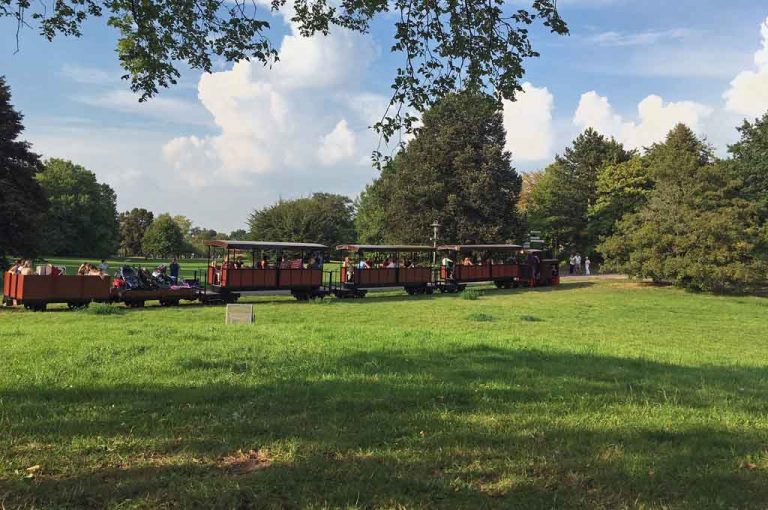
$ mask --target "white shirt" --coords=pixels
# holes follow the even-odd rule
[[[108,271],[109,267],[105,262],[103,262],[98,266],[99,270],[105,273]]]

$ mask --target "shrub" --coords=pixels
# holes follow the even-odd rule
[[[111,304],[103,303],[93,303],[88,307],[81,310],[85,313],[96,315],[111,315],[122,314],[126,311],[124,308],[118,307]]]
[[[494,316],[482,313],[473,313],[468,316],[468,320],[472,321],[483,322],[492,322],[498,320]]]
[[[468,288],[467,288],[462,291],[461,295],[462,299],[471,300],[477,300],[482,294],[482,292],[476,289]]]

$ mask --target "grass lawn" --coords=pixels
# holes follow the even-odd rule
[[[124,311],[117,313],[0,311],[0,508],[247,508],[251,507],[328,508],[766,508],[768,489],[768,299],[694,295],[670,288],[644,287],[621,281],[568,282],[554,289],[491,291],[473,301],[454,295],[407,297],[401,293],[373,294],[362,300],[297,303],[288,298],[259,298],[254,326],[224,326],[224,307],[187,306]]]

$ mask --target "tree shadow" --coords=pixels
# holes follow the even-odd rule
[[[136,499],[146,506],[213,507],[419,507],[614,508],[618,507],[739,508],[761,505],[768,497],[768,478],[760,463],[768,436],[763,426],[739,427],[734,423],[768,412],[768,382],[763,369],[747,367],[690,367],[606,356],[508,349],[480,345],[461,349],[355,352],[286,373],[284,360],[266,360],[255,351],[232,357],[190,358],[166,369],[172,373],[181,372],[196,385],[116,385],[74,388],[26,387],[2,391],[8,436],[18,448],[23,445],[111,443],[112,451],[87,446],[78,453],[65,450],[49,453],[47,471],[30,483],[0,472],[0,499],[7,505],[108,508]],[[234,474],[221,465],[221,458],[238,450],[262,450],[271,460],[261,468]],[[207,383],[213,376],[226,382]]]

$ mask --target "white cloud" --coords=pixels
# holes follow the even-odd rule
[[[705,105],[691,101],[669,102],[665,103],[661,97],[656,95],[649,95],[639,103],[637,108],[638,116],[637,121],[627,121],[614,111],[607,98],[599,95],[593,90],[582,95],[572,122],[581,129],[592,127],[603,134],[612,136],[631,148],[643,148],[661,140],[678,123],[684,123],[694,131],[701,132],[704,120],[712,114],[713,110]]]
[[[326,166],[331,166],[343,161],[350,161],[355,155],[355,149],[356,139],[354,133],[350,131],[346,120],[342,119],[334,128],[331,132],[322,137],[318,153],[321,163]]]
[[[112,74],[102,69],[93,67],[70,64],[64,64],[61,69],[61,74],[69,80],[82,84],[95,85],[114,84],[120,82],[119,74]]]
[[[760,116],[768,110],[768,17],[761,26],[762,48],[754,54],[755,69],[742,71],[731,81],[729,89],[723,95],[726,102],[726,111],[748,116]]]
[[[139,102],[139,97],[128,90],[116,89],[105,92],[97,93],[91,93],[74,97],[76,101],[88,105],[127,113],[140,115],[165,122],[170,122],[183,124],[206,125],[211,125],[211,117],[199,104],[185,99],[163,96],[155,97],[145,102]]]
[[[546,87],[539,88],[527,82],[523,84],[523,94],[518,94],[515,102],[503,100],[503,122],[506,132],[506,149],[512,153],[513,161],[536,161],[545,159],[551,155],[555,136],[552,124],[552,111],[554,107],[554,97]]]
[[[594,34],[586,38],[587,42],[601,46],[612,46],[616,47],[629,46],[643,46],[656,44],[663,41],[676,40],[681,40],[691,35],[691,30],[683,28],[670,29],[670,30],[634,32],[622,32],[610,31]]]
[[[163,149],[164,158],[180,176],[187,176],[195,186],[210,186],[216,183],[247,185],[262,179],[294,178],[291,189],[279,189],[282,196],[321,183],[321,179],[349,174],[351,168],[358,169],[362,179],[347,179],[361,185],[371,176],[370,164],[364,162],[375,144],[375,135],[366,129],[372,122],[375,105],[386,105],[379,95],[359,92],[359,76],[367,67],[374,54],[370,40],[361,35],[339,30],[325,37],[302,38],[294,29],[284,38],[280,50],[280,60],[270,69],[248,62],[238,62],[229,70],[203,75],[198,83],[198,98],[213,118],[219,134],[207,136],[182,136],[169,141]],[[322,177],[315,171],[318,164],[327,167]]]

